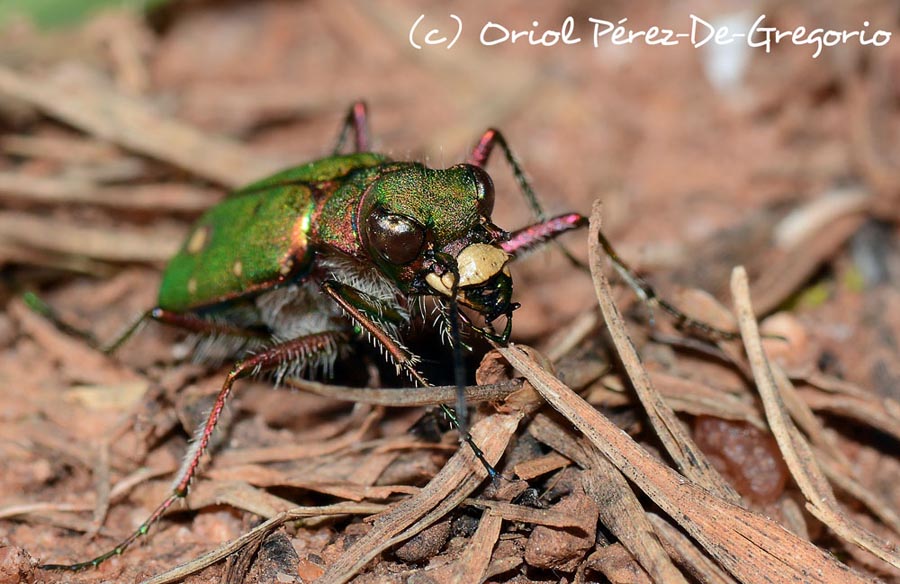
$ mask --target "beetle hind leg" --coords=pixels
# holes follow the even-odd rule
[[[186,495],[191,480],[195,474],[201,458],[206,449],[235,381],[266,371],[276,370],[292,362],[309,362],[320,358],[324,354],[333,354],[339,345],[347,341],[347,336],[344,332],[326,331],[304,336],[276,344],[259,353],[246,357],[234,365],[228,375],[208,415],[206,422],[198,429],[197,438],[194,442],[175,481],[173,489],[175,493]]]
[[[370,148],[370,143],[368,127],[368,112],[366,103],[360,100],[354,103],[348,111],[332,152],[334,155],[338,155],[342,149],[349,133],[352,130],[354,134],[354,140],[355,152],[368,152]]]
[[[259,353],[248,357],[236,363],[229,372],[204,423],[197,430],[196,437],[184,459],[182,466],[174,480],[171,493],[139,527],[113,549],[90,560],[74,564],[48,564],[40,567],[47,569],[75,571],[97,566],[106,560],[121,553],[149,530],[175,502],[186,497],[191,483],[198,471],[202,457],[209,445],[211,438],[236,381],[267,370],[275,370],[291,361],[319,359],[321,355],[334,353],[340,345],[347,341],[347,336],[344,332],[326,331],[308,335],[276,344]]]

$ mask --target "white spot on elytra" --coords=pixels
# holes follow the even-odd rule
[[[203,250],[207,243],[209,238],[210,228],[209,226],[203,226],[196,229],[191,236],[188,242],[186,249],[188,253],[195,254]]]

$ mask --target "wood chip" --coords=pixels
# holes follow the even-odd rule
[[[456,564],[453,573],[449,579],[452,584],[466,584],[472,582],[482,582],[486,575],[489,567],[493,549],[499,537],[503,519],[491,512],[487,512],[482,516],[477,530],[460,558]]]
[[[577,427],[610,462],[673,519],[725,568],[738,579],[749,584],[767,584],[774,581],[793,580],[812,583],[853,582],[866,582],[827,552],[797,537],[769,519],[744,509],[696,485],[661,462],[635,442],[625,433],[513,345],[499,350],[549,403]]]
[[[296,378],[285,379],[285,383],[298,389],[339,400],[397,407],[418,407],[442,404],[455,404],[457,386],[436,386],[411,389],[407,387],[395,388],[364,388],[334,385]],[[521,379],[501,383],[469,386],[465,387],[465,396],[467,403],[501,400],[522,387]]]
[[[623,319],[613,300],[611,287],[600,266],[609,264],[598,237],[602,205],[597,200],[593,207],[590,223],[589,246],[592,277],[600,307],[619,355],[651,424],[667,452],[673,459],[681,472],[694,481],[722,497],[733,502],[740,502],[740,496],[718,473],[692,439],[671,408],[654,388],[632,342],[628,337]]]
[[[534,478],[565,467],[572,463],[565,457],[555,452],[552,452],[546,455],[521,462],[514,467],[514,471],[519,478],[523,480],[530,480]]]
[[[705,584],[736,584],[735,580],[732,578],[700,550],[696,546],[693,542],[662,517],[654,513],[647,513],[647,517],[653,525],[657,536],[668,555],[699,581]]]
[[[580,519],[579,531],[539,525],[530,533],[525,550],[525,561],[530,565],[538,568],[570,572],[576,569],[587,552],[594,547],[597,521],[599,510],[596,502],[582,491],[576,491],[564,497],[550,509]]]
[[[787,463],[791,473],[807,500],[807,509],[844,539],[869,551],[894,567],[900,568],[900,551],[895,543],[884,541],[851,520],[840,508],[828,482],[804,436],[799,432],[789,416],[783,399],[778,390],[772,368],[765,355],[750,300],[750,294],[746,271],[741,267],[736,267],[732,275],[732,291],[742,336],[769,424]]]
[[[586,531],[584,518],[575,514],[567,512],[562,509],[538,509],[510,503],[480,499],[466,499],[464,504],[488,511],[500,518],[508,521],[533,524],[572,530],[577,532],[581,535],[586,535],[590,531]]]
[[[584,486],[586,491],[597,503],[602,524],[611,532],[655,581],[676,584],[687,584],[687,580],[674,565],[658,539],[647,536],[654,528],[629,484],[617,469],[595,449],[587,450],[591,463],[591,468],[584,472]]]
[[[383,506],[366,503],[340,503],[334,505],[319,507],[296,507],[272,518],[236,539],[205,554],[187,563],[142,581],[141,584],[171,584],[182,580],[186,577],[214,564],[224,559],[257,540],[264,537],[273,530],[288,522],[311,517],[357,514],[367,514],[376,513],[381,510]]]

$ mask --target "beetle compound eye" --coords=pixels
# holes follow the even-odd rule
[[[394,264],[400,265],[410,263],[419,256],[425,241],[425,234],[424,229],[420,224],[405,216],[374,211],[367,220],[368,237],[371,246],[380,253],[383,258]]]
[[[494,186],[492,180],[488,174],[481,167],[472,166],[471,169],[475,183],[478,202],[479,213],[483,216],[490,218],[494,205]]]

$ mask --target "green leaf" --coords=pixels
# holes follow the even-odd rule
[[[90,17],[94,13],[105,8],[123,8],[138,11],[147,11],[163,5],[172,0],[0,0],[0,26],[8,22],[13,18],[24,17],[42,27],[54,27],[75,25]]]

